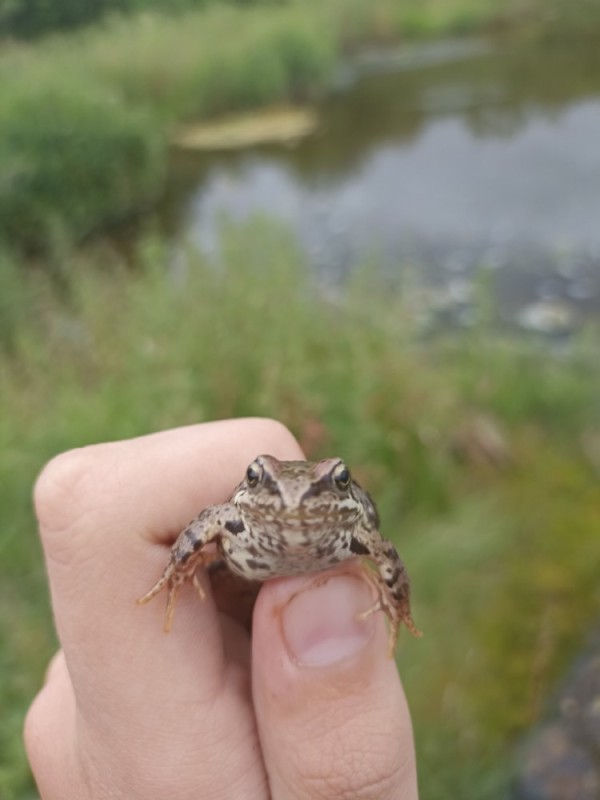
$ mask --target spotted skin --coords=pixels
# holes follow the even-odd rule
[[[393,544],[380,535],[377,510],[371,498],[352,477],[340,458],[329,458],[317,462],[281,461],[272,456],[262,454],[251,463],[243,480],[226,503],[208,506],[180,533],[171,550],[170,558],[160,579],[138,602],[146,603],[166,587],[168,591],[165,630],[170,630],[177,595],[183,583],[190,579],[201,597],[205,595],[197,577],[198,567],[225,563],[232,572],[250,581],[264,581],[268,579],[328,569],[352,557],[365,561],[366,575],[377,591],[378,598],[375,604],[360,615],[362,619],[379,610],[384,610],[390,622],[390,655],[395,647],[400,626],[403,622],[413,635],[421,636],[412,619],[410,608],[410,586],[407,571]],[[211,542],[216,545],[217,554],[210,555],[206,548]]]

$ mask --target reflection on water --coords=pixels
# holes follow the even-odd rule
[[[223,218],[241,221],[263,212],[291,225],[317,268],[335,278],[357,263],[373,257],[395,271],[409,264],[430,288],[431,301],[464,312],[474,273],[490,270],[502,313],[531,327],[531,320],[557,319],[568,328],[579,315],[600,311],[600,51],[575,45],[514,49],[446,44],[393,54],[369,53],[340,71],[339,88],[323,107],[321,132],[291,149],[265,147],[234,154],[175,156],[170,210],[172,230],[209,251],[217,250],[219,225]]]

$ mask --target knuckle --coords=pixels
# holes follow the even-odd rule
[[[65,452],[53,458],[42,470],[35,484],[33,494],[35,512],[43,535],[61,532],[69,528],[79,517],[85,505],[92,483],[93,463],[95,459],[90,454],[91,448],[82,448]]]
[[[253,422],[256,427],[257,434],[265,441],[265,445],[269,447],[269,452],[277,457],[286,458],[294,457],[299,458],[303,458],[300,446],[293,434],[282,422],[272,418],[256,418]]]

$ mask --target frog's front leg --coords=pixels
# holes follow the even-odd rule
[[[392,543],[382,538],[377,544],[364,542],[362,554],[370,561],[374,562],[377,567],[376,573],[369,569],[367,575],[377,589],[379,597],[375,604],[360,615],[363,619],[378,610],[383,610],[387,615],[390,627],[389,648],[389,655],[392,656],[396,645],[400,624],[404,623],[413,636],[419,637],[423,635],[416,626],[412,617],[410,606],[410,582],[406,568]]]
[[[180,534],[172,546],[169,561],[162,575],[155,585],[137,602],[141,604],[147,603],[167,586],[168,594],[164,625],[164,629],[168,632],[171,627],[177,596],[182,584],[190,578],[202,600],[205,595],[196,574],[198,567],[209,562],[202,549],[210,542],[217,540],[228,533],[238,533],[245,528],[238,511],[233,504],[207,506]]]

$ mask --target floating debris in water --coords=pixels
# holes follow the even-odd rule
[[[319,122],[317,112],[307,108],[278,107],[268,109],[255,113],[232,116],[216,122],[190,124],[180,129],[172,141],[175,146],[183,149],[213,151],[243,148],[259,144],[274,143],[291,144],[317,131]]]

